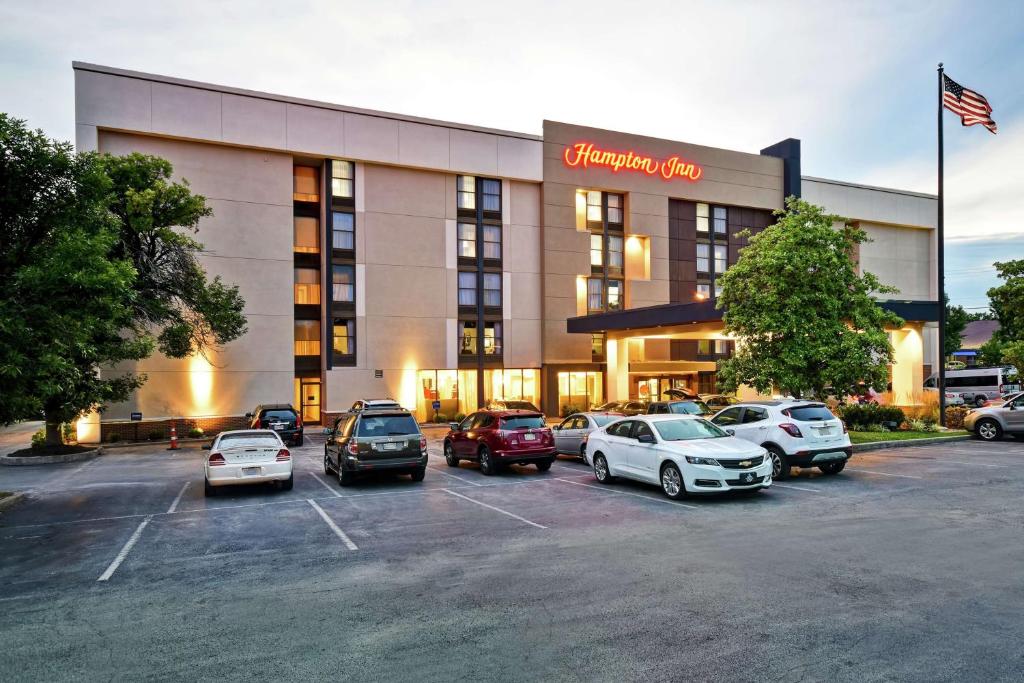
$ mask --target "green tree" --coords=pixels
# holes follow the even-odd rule
[[[1004,348],[1005,344],[995,336],[979,347],[977,357],[977,364],[984,366],[997,366],[1003,363]]]
[[[987,293],[990,301],[990,309],[998,321],[1000,327],[996,335],[1003,342],[1024,340],[1024,260],[1014,260],[994,263],[998,277],[1004,280],[1003,284],[989,289]]]
[[[719,381],[727,391],[746,383],[764,394],[775,387],[798,398],[809,392],[820,395],[827,386],[839,394],[846,394],[860,381],[877,387],[886,385],[893,351],[886,328],[903,326],[901,318],[882,309],[872,298],[872,293],[894,293],[895,289],[884,285],[871,273],[858,274],[852,254],[867,238],[863,231],[805,201],[790,196],[784,210],[776,211],[777,223],[751,238],[737,263],[721,275],[722,293],[716,304],[724,310],[725,330],[739,339],[735,356],[719,363]]]
[[[949,296],[945,295],[946,315],[944,349],[944,358],[949,356],[961,348],[962,340],[962,336],[967,324],[970,320],[969,315],[961,306],[951,306],[949,302]]]

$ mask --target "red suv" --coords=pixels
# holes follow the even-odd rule
[[[486,475],[493,475],[505,464],[535,464],[539,471],[544,472],[550,469],[556,455],[552,431],[546,426],[544,416],[538,412],[523,410],[483,410],[470,415],[460,423],[450,423],[451,430],[446,436],[444,442],[445,459],[450,467],[458,467],[460,460],[477,460],[480,464],[481,472]]]

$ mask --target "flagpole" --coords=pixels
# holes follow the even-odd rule
[[[938,186],[937,241],[937,273],[939,308],[938,348],[939,352],[939,419],[942,426],[946,426],[946,418],[945,411],[946,405],[945,396],[946,392],[945,351],[945,334],[946,310],[944,276],[944,190],[943,186],[944,174],[943,161],[944,157],[943,148],[943,94],[944,88],[943,77],[944,73],[943,64],[939,62],[938,67],[937,138],[938,144]]]

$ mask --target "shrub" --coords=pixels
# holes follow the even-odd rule
[[[77,439],[76,429],[74,425],[70,423],[65,423],[61,425],[62,442],[69,443]]]
[[[862,431],[873,432],[889,432],[890,428],[883,424],[879,424],[870,424],[866,425]]]
[[[905,419],[904,413],[899,407],[874,404],[851,404],[840,406],[839,415],[844,421],[849,429],[857,431],[874,431],[870,427],[881,425],[890,428],[898,427]]]
[[[964,406],[950,406],[946,408],[946,426],[951,429],[964,429],[964,419],[970,410]]]
[[[109,435],[108,440],[111,443],[115,443],[120,441],[121,440],[121,436],[120,434],[115,432]]]
[[[925,422],[938,423],[939,419],[938,392],[924,392],[921,405],[906,407],[905,412],[907,418],[921,420]]]
[[[36,449],[40,449],[45,447],[45,431],[41,429],[34,433],[31,438],[31,448]]]
[[[937,432],[938,428],[935,423],[924,420],[922,419],[912,418],[907,421],[908,428],[912,431],[923,432]]]
[[[153,441],[157,441],[163,439],[164,435],[162,431],[156,429],[149,431],[148,436],[148,440]]]
[[[459,412],[454,415],[453,421],[462,423],[461,422],[465,419],[466,415],[463,413]]]
[[[204,430],[195,426],[188,431],[188,438],[200,438],[204,436]]]
[[[580,408],[574,405],[566,405],[561,408],[560,414],[562,418],[568,417],[574,414],[581,412]]]
[[[443,424],[449,422],[448,416],[446,414],[438,412],[433,418],[433,422],[437,424]]]

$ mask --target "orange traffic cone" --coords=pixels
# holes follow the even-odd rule
[[[169,450],[178,450],[178,440],[176,430],[176,423],[172,423],[170,433],[170,445]]]

